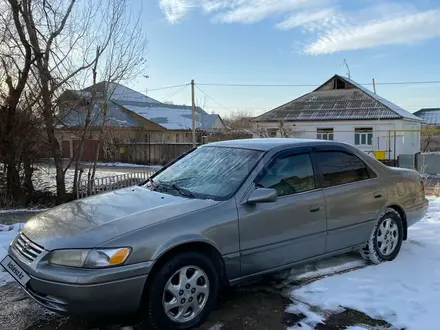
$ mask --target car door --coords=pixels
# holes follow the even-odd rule
[[[327,230],[327,237],[326,252],[333,252],[367,242],[378,217],[378,213],[386,201],[386,187],[380,183],[375,172],[354,152],[342,146],[321,146],[314,148],[313,159],[319,174],[319,181],[323,191],[326,202]]]
[[[256,177],[252,185],[251,190],[261,187],[276,189],[279,196],[276,202],[255,204],[249,205],[243,201],[238,205],[241,261],[242,276],[256,273],[290,264],[300,260],[323,254],[325,249],[326,228],[325,203],[322,191],[316,185],[313,165],[311,159],[310,148],[302,148],[297,150],[282,152],[275,156]]]

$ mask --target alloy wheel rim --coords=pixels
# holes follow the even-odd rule
[[[169,319],[175,322],[182,323],[190,321],[200,314],[207,302],[209,297],[209,291],[210,287],[208,277],[202,269],[196,266],[185,266],[176,271],[168,280],[165,286],[163,294],[162,303],[165,312]]]
[[[398,244],[399,236],[398,226],[395,220],[391,218],[386,218],[380,225],[377,232],[377,245],[379,250],[382,255],[387,256],[391,255],[395,250]]]

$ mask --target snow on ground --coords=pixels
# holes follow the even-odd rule
[[[56,169],[53,167],[40,167],[39,170],[35,171],[33,177],[33,181],[35,189],[38,190],[50,191],[56,194]],[[103,171],[97,169],[95,174],[95,178],[99,178],[115,176],[127,173],[130,171],[125,172],[120,170],[113,172],[107,170]],[[70,192],[73,186],[74,173],[74,169],[70,169],[66,171],[65,179],[66,189]],[[87,172],[82,174],[81,180],[87,180]]]
[[[301,265],[275,275],[275,278],[281,279],[281,287],[286,287],[290,285],[316,278],[346,271],[366,266],[366,262],[362,259],[358,253],[352,253],[350,254],[346,254],[325,259],[312,263]]]
[[[6,256],[10,242],[14,239],[24,224],[22,223],[18,223],[13,225],[9,226],[0,225],[0,262]],[[8,282],[13,281],[13,279],[0,265],[0,287]]]
[[[440,198],[430,198],[429,212],[423,220],[409,229],[408,241],[404,242],[401,252],[394,261],[364,268],[350,272],[325,278],[292,290],[291,297],[294,302],[287,310],[292,313],[303,312],[308,318],[302,322],[304,326],[314,326],[322,316],[314,311],[321,309],[327,312],[336,312],[345,307],[357,310],[366,314],[375,319],[383,319],[399,329],[418,330],[438,328],[440,321],[439,309],[440,301]]]
[[[29,213],[33,212],[37,213],[48,210],[47,208],[21,208],[19,209],[2,209],[0,210],[0,214],[4,214],[19,213]]]

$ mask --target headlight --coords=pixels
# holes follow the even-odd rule
[[[51,252],[48,259],[48,263],[59,265],[74,267],[93,268],[101,268],[119,265],[124,263],[131,251],[129,248],[117,248],[115,249],[104,249],[82,250],[78,249],[70,250],[56,250]]]

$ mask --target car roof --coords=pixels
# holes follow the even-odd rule
[[[326,145],[330,144],[337,145],[343,145],[345,144],[332,141],[309,139],[287,138],[258,138],[254,139],[244,139],[223,141],[211,143],[203,146],[212,146],[237,148],[257,150],[266,151],[277,148],[283,147],[287,148],[292,147],[305,146]]]

